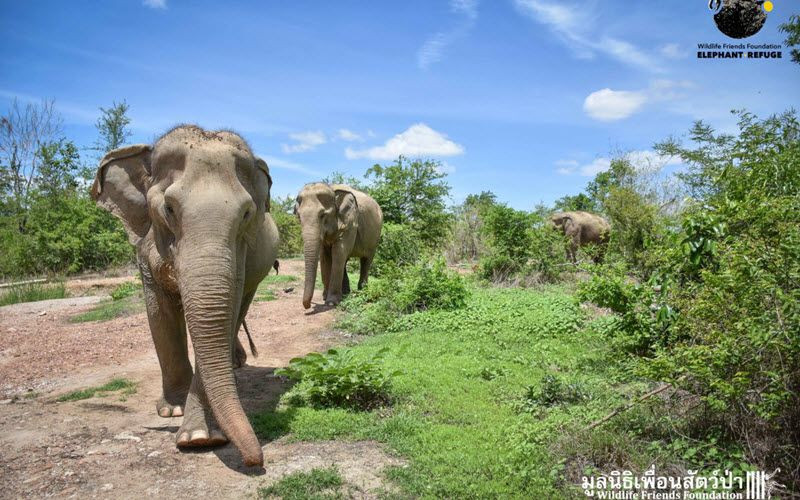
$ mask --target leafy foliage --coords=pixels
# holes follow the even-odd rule
[[[295,200],[290,195],[283,198],[276,197],[271,200],[271,214],[277,226],[280,240],[278,250],[278,258],[284,258],[293,257],[301,254],[303,246],[300,222],[297,217],[293,214]]]
[[[410,226],[388,222],[383,224],[380,243],[371,267],[371,274],[375,276],[381,276],[415,263],[420,257],[423,251],[416,233]]]
[[[366,177],[373,180],[367,191],[381,207],[385,222],[408,225],[413,229],[424,246],[433,249],[442,245],[449,231],[450,215],[445,211],[447,198],[451,187],[443,180],[446,176],[441,170],[439,161],[425,159],[409,160],[401,156],[392,164],[387,166],[375,165],[366,171]]]
[[[792,15],[787,23],[782,24],[779,29],[788,35],[784,42],[787,47],[791,47],[791,56],[793,62],[800,64],[800,49],[796,48],[800,43],[800,15]]]
[[[292,359],[288,367],[276,370],[275,374],[286,376],[300,383],[293,388],[289,400],[295,404],[307,404],[317,408],[336,407],[365,410],[386,404],[389,400],[391,378],[401,372],[385,373],[380,366],[381,357],[384,352],[380,351],[367,358],[359,358],[350,350],[329,349],[325,354],[311,353],[301,358]]]
[[[116,287],[111,293],[112,300],[117,301],[134,295],[141,290],[141,284],[136,282],[125,282]]]

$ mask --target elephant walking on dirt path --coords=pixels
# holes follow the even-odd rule
[[[305,264],[305,282],[302,302],[305,309],[310,307],[315,285],[318,261],[321,269],[323,285],[323,298],[326,305],[337,305],[350,290],[346,268],[347,260],[353,257],[360,258],[360,276],[358,284],[359,290],[367,283],[368,275],[380,238],[383,218],[381,209],[375,200],[368,195],[345,184],[312,183],[307,185],[301,190],[296,199],[295,212],[301,222]]]
[[[233,369],[244,362],[244,350],[236,337],[259,284],[276,261],[278,230],[269,212],[271,179],[267,164],[255,156],[242,137],[230,131],[207,131],[192,125],[182,125],[166,133],[152,145],[140,144],[112,150],[101,160],[91,193],[94,200],[121,220],[137,254],[150,327],[162,373],[163,397],[158,401],[156,411],[162,417],[184,416],[175,438],[179,447],[211,446],[233,441],[247,465],[263,465],[262,449],[239,400]],[[188,329],[195,355],[195,372],[189,362],[186,333]]]

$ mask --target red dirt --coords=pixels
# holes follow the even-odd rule
[[[122,498],[151,496],[177,498],[211,498],[252,497],[257,489],[293,471],[338,464],[353,496],[371,498],[382,483],[380,472],[386,464],[400,464],[399,460],[386,455],[376,443],[289,443],[284,438],[264,444],[267,470],[259,472],[242,468],[237,450],[230,445],[212,450],[181,452],[174,446],[174,434],[182,419],[157,417],[154,403],[160,395],[160,372],[144,312],[104,322],[69,324],[68,317],[92,308],[82,300],[68,299],[0,308],[0,458],[0,496],[11,498],[44,496]],[[252,304],[247,320],[259,351],[259,359],[248,358],[248,365],[236,372],[245,411],[272,409],[287,386],[271,374],[274,367],[285,366],[289,359],[345,342],[346,335],[330,330],[336,311],[325,309],[305,311],[302,306],[299,282],[290,294],[279,290],[289,285],[277,285],[276,300]],[[126,397],[115,394],[73,402],[55,402],[59,394],[104,383],[115,377],[123,377],[138,382],[137,393]],[[301,261],[281,261],[281,273],[302,277],[303,270]],[[72,289],[103,289],[85,281]]]

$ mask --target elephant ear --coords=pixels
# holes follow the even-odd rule
[[[272,179],[269,173],[269,168],[266,162],[259,157],[255,157],[255,166],[262,172],[266,175],[267,181],[267,187],[266,200],[265,204],[267,213],[271,212],[271,193]]]
[[[357,225],[358,217],[358,203],[353,192],[345,189],[335,189],[335,197],[337,209],[337,215],[340,231],[351,225]]]
[[[114,150],[106,154],[100,162],[91,191],[91,196],[96,203],[112,213],[121,220],[131,243],[135,245],[146,235],[150,227],[150,219],[146,199],[146,194],[150,172],[151,146],[144,144],[137,144]]]

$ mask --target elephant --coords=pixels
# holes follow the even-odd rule
[[[579,247],[594,243],[600,247],[597,259],[601,259],[610,233],[610,225],[607,220],[598,215],[582,211],[570,211],[553,214],[550,219],[554,226],[567,236],[569,241],[567,252],[568,259],[574,263],[576,262],[576,254]]]
[[[151,144],[136,144],[111,151],[101,159],[90,194],[96,203],[118,217],[135,249],[143,286],[149,324],[161,370],[163,395],[155,406],[160,417],[184,416],[175,437],[179,448],[220,445],[232,440],[247,466],[263,465],[263,450],[246,416],[237,393],[233,364],[245,353],[236,337],[259,284],[277,260],[278,230],[270,214],[270,190],[272,183],[267,164],[253,154],[249,146],[238,134],[230,131],[208,131],[193,125],[178,125]],[[195,356],[195,372],[188,359],[187,329],[190,336]]]
[[[303,187],[297,197],[294,210],[300,221],[305,263],[305,280],[302,302],[305,309],[310,308],[316,280],[317,263],[320,262],[323,285],[323,298],[326,305],[337,305],[350,290],[349,280],[346,271],[347,260],[354,256],[360,258],[360,276],[358,284],[359,290],[367,283],[368,275],[380,238],[383,218],[381,208],[369,195],[343,184],[312,183]]]

